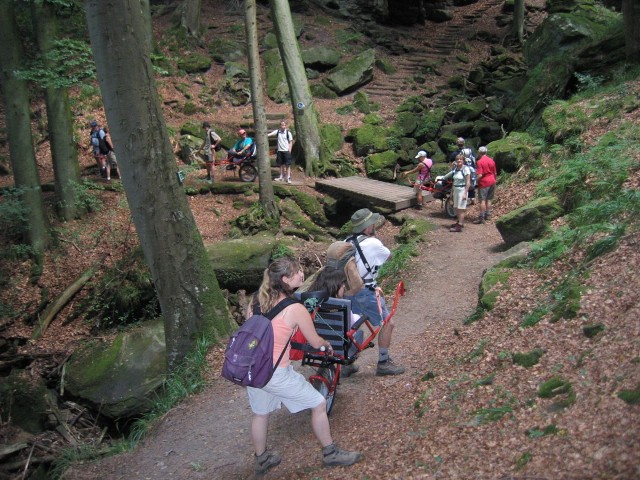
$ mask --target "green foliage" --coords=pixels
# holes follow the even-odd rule
[[[465,361],[471,363],[480,360],[484,355],[485,349],[489,342],[487,339],[481,339],[477,346],[463,358]]]
[[[352,104],[348,104],[337,108],[336,111],[339,115],[347,115],[352,114],[354,110],[354,106]]]
[[[638,384],[636,388],[632,390],[623,390],[618,392],[617,396],[621,399],[627,403],[631,405],[636,405],[640,404],[640,384]]]
[[[281,242],[277,242],[274,247],[271,254],[271,261],[281,258],[288,257],[295,258],[295,254],[289,247],[289,246]]]
[[[516,464],[516,469],[519,470],[523,469],[531,460],[533,456],[529,451],[525,452],[517,459]]]
[[[0,237],[5,245],[20,242],[26,238],[29,226],[28,221],[28,210],[21,197],[25,190],[16,188],[11,188],[3,191],[3,200],[0,204]]]
[[[605,326],[603,324],[600,323],[596,324],[583,326],[583,332],[587,338],[592,338],[596,336],[601,332],[605,330]]]
[[[514,353],[512,356],[513,363],[524,367],[529,368],[539,363],[540,359],[545,352],[544,350],[537,348],[528,352],[520,353]]]
[[[411,257],[417,256],[417,252],[415,242],[405,244],[401,244],[393,250],[391,258],[379,269],[378,282],[383,285],[390,281],[391,283],[390,287],[394,289],[396,286],[394,280],[400,277],[402,272],[406,269],[408,263]]]
[[[89,80],[96,79],[96,70],[90,45],[83,40],[64,39],[54,40],[52,50],[45,55],[32,60],[26,69],[16,72],[18,78],[35,82],[40,88],[67,88],[80,85]]]
[[[578,84],[577,88],[579,92],[593,91],[600,87],[604,81],[604,77],[600,76],[594,76],[587,74],[582,74],[578,72],[574,72],[574,76],[576,79]]]
[[[535,326],[549,311],[549,307],[546,305],[540,305],[535,307],[533,311],[525,315],[520,325],[522,328],[526,328]]]
[[[572,386],[570,382],[559,377],[555,376],[544,382],[541,384],[538,390],[538,396],[542,398],[551,398],[555,396],[569,393],[572,389]]]
[[[525,432],[528,437],[533,439],[538,438],[549,435],[557,434],[559,430],[555,424],[551,424],[541,429],[537,426],[530,429]]]
[[[83,180],[82,183],[74,183],[73,187],[74,189],[75,204],[77,209],[87,212],[98,212],[102,207],[102,203],[100,200],[92,191],[93,190],[101,189],[95,182],[88,180]]]
[[[492,407],[479,409],[473,412],[476,417],[476,423],[480,425],[492,422],[496,422],[500,420],[507,414],[513,412],[513,408],[510,406],[501,406],[497,407]]]

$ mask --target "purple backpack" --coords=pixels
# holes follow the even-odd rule
[[[240,326],[231,336],[227,347],[221,373],[223,377],[238,385],[262,388],[269,382],[275,370],[280,362],[287,347],[288,342],[274,367],[273,359],[274,335],[271,320],[287,307],[298,302],[290,298],[285,298],[266,314],[255,313]]]

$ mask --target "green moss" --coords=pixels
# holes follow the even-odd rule
[[[480,285],[479,292],[479,306],[486,310],[491,310],[495,305],[495,303],[500,294],[500,290],[495,288],[497,286],[502,286],[506,285],[511,274],[511,269],[491,268],[483,275]]]
[[[636,405],[640,404],[640,383],[634,390],[623,390],[618,392],[617,396],[622,400],[631,405]]]
[[[516,469],[519,470],[523,469],[528,463],[532,460],[533,456],[530,452],[525,452],[517,459],[516,464]]]
[[[315,224],[324,227],[330,225],[325,215],[323,205],[319,202],[318,197],[308,194],[300,190],[287,188],[282,186],[276,186],[275,192],[280,197],[289,197],[293,199],[298,206],[311,220]]]
[[[549,435],[555,435],[559,430],[555,424],[551,424],[541,429],[537,426],[529,429],[525,432],[528,437],[533,439]]]
[[[305,217],[297,203],[290,199],[286,199],[281,202],[281,207],[283,215],[287,218],[295,230],[296,231],[295,235],[307,239],[312,237],[317,238],[323,238],[325,235],[324,230]]]
[[[333,91],[324,85],[322,84],[312,84],[310,87],[310,92],[314,98],[329,99],[335,99],[339,96]],[[340,114],[344,115],[350,113],[353,109],[353,105],[349,105],[345,107],[339,107],[336,111]],[[351,111],[347,112],[342,111],[347,108]]]
[[[523,319],[520,325],[524,328],[532,327],[536,325],[549,311],[549,307],[546,305],[542,305],[534,308],[532,312],[526,314]]]
[[[589,124],[589,116],[585,110],[584,104],[568,101],[557,101],[542,112],[542,120],[547,133],[548,139],[555,143],[559,143],[571,136],[580,134]]]
[[[333,124],[322,124],[320,128],[320,133],[323,144],[332,152],[335,152],[339,150],[343,147],[344,142],[341,125]]]
[[[544,355],[545,351],[541,349],[537,348],[536,349],[523,353],[514,353],[512,356],[513,363],[524,367],[529,368],[539,363],[540,358]]]
[[[583,327],[583,331],[584,335],[588,338],[592,338],[599,334],[601,332],[605,330],[605,326],[600,323],[596,323],[598,324],[587,325]]]
[[[395,74],[397,70],[396,69],[391,62],[384,58],[378,58],[375,62],[376,67],[380,70],[386,74],[390,75]]]
[[[354,96],[353,101],[353,105],[356,109],[362,113],[367,114],[371,113],[371,109],[368,97],[366,93],[359,90]]]
[[[435,228],[435,225],[427,221],[420,218],[409,218],[402,225],[396,239],[397,243],[406,244],[415,241],[419,241],[423,239],[425,234]]]
[[[583,287],[578,283],[577,279],[571,278],[566,280],[557,288],[552,292],[552,296],[556,303],[555,304],[552,309],[551,323],[562,319],[571,319],[576,317],[578,312],[580,309],[580,301],[582,289]]]
[[[211,58],[205,55],[197,53],[192,53],[187,55],[180,57],[177,64],[178,68],[190,74],[194,73],[205,72],[211,67]]]
[[[373,113],[369,113],[363,117],[363,123],[370,125],[380,125],[384,123],[384,120],[377,114]]]
[[[557,376],[555,376],[541,384],[538,390],[538,396],[542,398],[552,398],[561,395],[567,395],[567,400],[572,399],[571,404],[575,398],[575,393],[570,382]]]
[[[494,383],[495,377],[495,373],[492,373],[476,381],[474,385],[477,386],[484,386],[491,385]]]

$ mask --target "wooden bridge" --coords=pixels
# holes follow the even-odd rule
[[[411,187],[394,184],[357,176],[330,179],[316,180],[316,190],[325,192],[336,198],[346,198],[352,200],[354,204],[364,207],[369,206],[377,206],[394,212],[411,207],[416,205],[415,193]],[[424,192],[424,202],[433,200],[429,192]]]

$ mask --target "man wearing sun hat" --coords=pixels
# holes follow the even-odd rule
[[[362,290],[351,296],[345,296],[345,298],[351,300],[352,312],[361,315],[367,315],[373,325],[379,325],[389,314],[384,298],[380,294],[380,309],[376,295],[378,291],[377,278],[379,269],[391,256],[391,252],[376,236],[376,229],[384,223],[384,217],[367,209],[363,208],[355,212],[351,218],[353,235],[346,239],[356,246],[356,263],[359,273],[365,284]],[[389,349],[391,342],[391,337],[394,326],[393,319],[391,319],[380,332],[378,341],[379,353],[376,375],[395,375],[404,373],[405,369],[393,362],[389,356]]]

